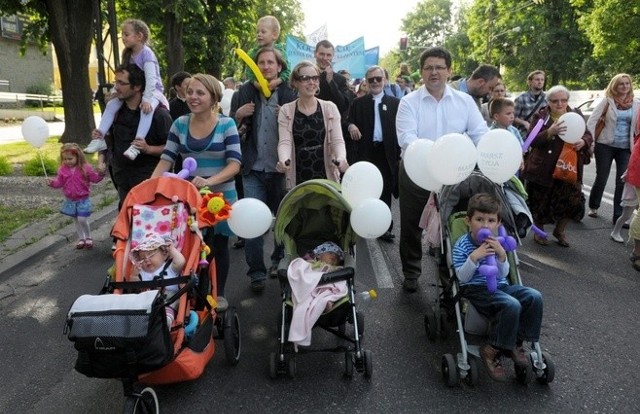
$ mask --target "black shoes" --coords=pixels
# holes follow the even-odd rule
[[[402,286],[405,291],[411,293],[413,293],[417,291],[418,287],[418,282],[417,278],[405,278]]]
[[[389,231],[388,231],[378,238],[381,240],[391,243],[394,241],[395,237],[395,235]]]
[[[241,238],[237,238],[239,239],[231,245],[235,249],[240,249],[245,247],[245,239]]]
[[[251,290],[256,293],[260,293],[261,292],[265,289],[266,283],[265,279],[257,279],[259,280],[255,280],[251,281]]]

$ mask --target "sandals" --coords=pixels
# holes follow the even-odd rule
[[[636,263],[639,261],[640,261],[640,256],[637,256],[632,254],[629,258],[632,263],[632,266],[635,270],[640,272],[640,265]]]
[[[548,246],[549,244],[549,240],[537,234],[534,234],[534,242],[540,245],[544,246]]]
[[[553,235],[557,240],[557,244],[558,244],[563,247],[569,247],[570,245],[564,233],[559,233],[555,231],[554,230]]]
[[[94,244],[93,245],[93,240],[91,238],[87,238],[85,241],[85,246],[83,246],[87,249],[92,249]]]
[[[86,247],[86,243],[84,239],[82,239],[78,241],[75,247],[77,249],[82,249]]]

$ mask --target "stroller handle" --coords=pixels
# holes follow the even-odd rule
[[[332,283],[336,282],[341,281],[351,280],[355,273],[354,267],[344,267],[346,268],[339,269],[332,272],[327,273],[323,274],[318,283],[320,285]]]

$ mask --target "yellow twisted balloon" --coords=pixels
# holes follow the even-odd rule
[[[265,97],[268,98],[271,96],[271,92],[269,88],[269,83],[264,77],[256,64],[250,56],[246,52],[239,48],[235,48],[235,52],[240,58],[243,61],[248,65],[252,72],[255,76],[258,82]]]

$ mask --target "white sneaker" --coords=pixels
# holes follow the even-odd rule
[[[140,150],[134,146],[132,145],[124,152],[124,156],[133,161],[140,154]]]
[[[229,306],[229,304],[227,300],[223,297],[222,296],[218,296],[216,300],[217,304],[217,308],[215,309],[219,312],[222,312],[227,310]]]
[[[624,243],[624,240],[619,233],[613,232],[612,231],[611,236],[610,234],[612,240],[618,243]]]
[[[90,143],[83,151],[86,153],[93,153],[105,150],[108,148],[104,139],[92,139]]]

